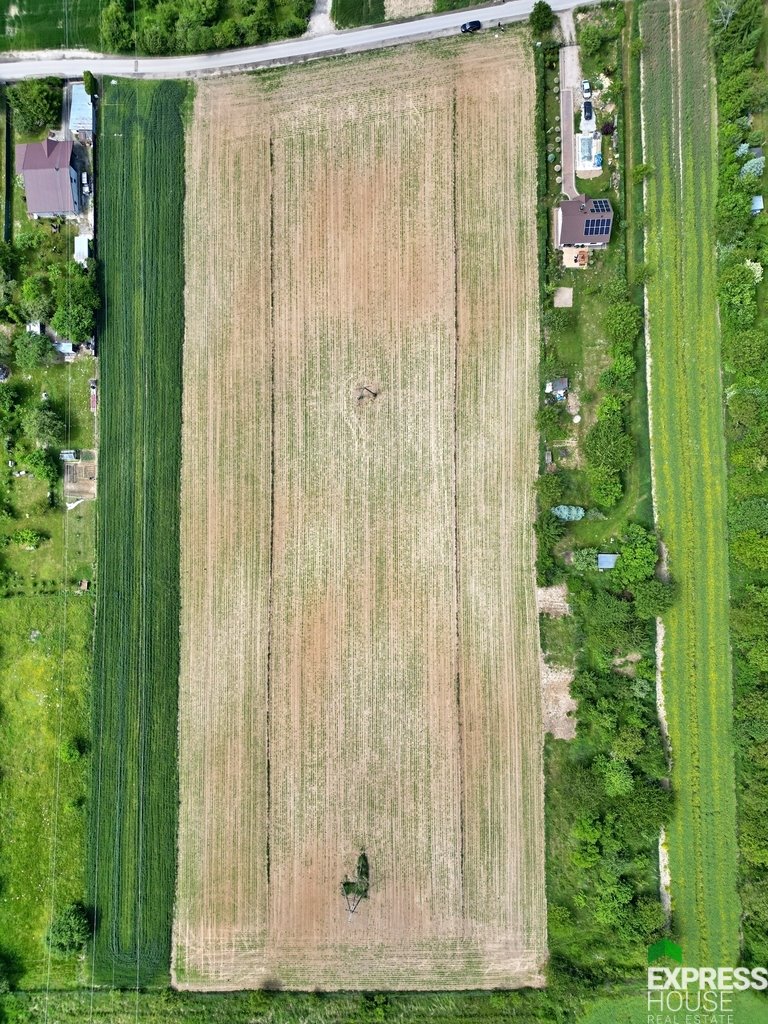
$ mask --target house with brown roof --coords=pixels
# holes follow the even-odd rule
[[[555,212],[555,246],[560,249],[575,248],[605,248],[610,240],[613,218],[613,212],[610,200],[603,198],[592,199],[582,195],[574,199],[561,202]]]
[[[73,216],[79,212],[79,200],[76,170],[71,166],[73,143],[68,141],[47,140],[37,143],[20,144],[16,146],[16,173],[23,177],[28,213],[33,217]]]

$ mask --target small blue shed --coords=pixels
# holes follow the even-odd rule
[[[598,553],[597,562],[597,566],[599,571],[609,570],[614,568],[618,559],[618,554]]]

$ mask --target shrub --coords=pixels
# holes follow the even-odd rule
[[[25,466],[36,478],[48,481],[51,485],[55,484],[59,476],[59,461],[54,452],[49,449],[41,449],[37,448],[24,456],[23,462]]]
[[[658,558],[657,542],[654,534],[650,533],[638,524],[630,524],[627,528],[620,549],[620,556],[613,574],[624,586],[630,587],[653,576]]]
[[[617,357],[611,366],[600,375],[599,386],[604,390],[617,393],[628,398],[633,385],[636,368],[636,362],[631,355],[625,354]]]
[[[40,335],[21,329],[14,336],[14,360],[19,370],[29,372],[47,361],[51,353],[51,344],[46,335]]]
[[[529,19],[529,24],[534,35],[540,36],[550,31],[555,23],[555,16],[550,6],[543,0],[537,0],[532,9]]]
[[[47,322],[53,311],[53,299],[48,278],[45,274],[39,273],[28,277],[24,280],[21,290],[21,304],[25,314],[29,320]]]
[[[602,47],[604,40],[604,35],[600,28],[596,25],[588,23],[581,28],[579,35],[579,42],[584,56],[589,57],[596,56]]]
[[[88,753],[89,747],[88,741],[80,736],[76,736],[67,739],[61,744],[60,751],[60,757],[62,762],[66,764],[73,764],[77,763]]]
[[[597,569],[597,561],[598,549],[593,547],[586,547],[573,550],[572,567],[574,571],[581,573]]]
[[[65,431],[65,425],[59,416],[50,407],[30,407],[25,410],[21,418],[22,431],[27,440],[42,448],[55,446],[63,440]]]
[[[754,497],[739,502],[735,502],[730,505],[728,512],[728,520],[730,528],[737,532],[752,529],[762,533],[768,533],[768,497]]]
[[[93,274],[72,261],[56,283],[56,311],[50,325],[58,336],[67,338],[76,344],[87,341],[93,334],[95,327],[95,311],[101,305]]]
[[[745,531],[737,535],[732,543],[732,552],[735,559],[747,568],[754,570],[768,570],[768,537],[753,529]]]
[[[123,52],[129,50],[133,45],[134,40],[132,28],[126,13],[119,0],[114,0],[103,9],[101,16],[100,28],[105,50],[109,52]]]
[[[633,585],[632,589],[635,601],[635,610],[638,617],[642,619],[654,619],[664,614],[674,601],[676,591],[673,585],[654,578],[649,578],[641,581]]]
[[[633,458],[633,446],[630,438],[626,433],[621,415],[612,414],[599,418],[587,434],[584,443],[584,453],[591,467],[604,469],[610,472],[618,472],[627,468]]]
[[[9,538],[10,542],[26,549],[37,549],[45,539],[43,535],[30,528],[23,528],[14,532]]]
[[[765,157],[754,157],[746,162],[740,169],[740,177],[744,178],[750,176],[756,179],[762,177],[765,167]]]
[[[89,936],[91,928],[89,919],[86,909],[79,903],[73,903],[64,907],[56,914],[46,935],[45,941],[51,952],[61,956],[68,956],[78,952],[82,949]]]
[[[537,424],[539,432],[549,441],[562,438],[567,435],[568,429],[563,417],[564,411],[564,402],[542,406],[537,412]]]
[[[623,490],[620,476],[618,472],[612,471],[600,466],[588,466],[585,471],[592,499],[594,503],[606,509],[613,508],[622,498]]]
[[[727,325],[734,329],[750,328],[754,324],[757,313],[757,307],[754,275],[750,268],[742,263],[733,263],[721,272],[719,284],[719,298],[722,312]]]
[[[85,70],[83,74],[83,83],[86,94],[92,97],[96,95],[98,90],[98,83],[96,78],[90,70]]]
[[[556,337],[560,337],[573,330],[574,324],[574,314],[573,309],[548,307],[545,310],[542,318],[544,326],[549,333]]]
[[[536,487],[539,503],[542,508],[549,508],[554,505],[560,504],[563,498],[564,492],[564,485],[561,476],[556,473],[545,473],[538,478],[536,482]]]
[[[638,306],[626,299],[615,303],[607,309],[604,319],[605,328],[611,340],[616,343],[623,344],[628,344],[634,341],[642,327],[643,319],[642,313]]]
[[[40,79],[26,79],[11,87],[7,92],[13,113],[16,127],[22,134],[40,134],[56,127],[60,124],[62,108],[62,82],[54,77]]]

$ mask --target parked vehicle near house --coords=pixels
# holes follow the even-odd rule
[[[583,105],[583,116],[586,121],[593,121],[593,106],[590,100],[586,100]]]
[[[583,98],[587,100],[591,99],[592,91],[590,82],[587,80],[583,80],[581,84],[581,89]]]

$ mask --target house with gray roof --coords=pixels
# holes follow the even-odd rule
[[[562,201],[555,210],[555,245],[559,250],[574,247],[581,248],[606,248],[610,239],[613,219],[613,210],[610,200],[606,198],[591,198],[581,195],[575,199]]]
[[[76,170],[71,166],[73,142],[48,139],[42,142],[16,145],[16,173],[23,177],[28,212],[31,217],[75,216],[79,211],[79,200]]]

